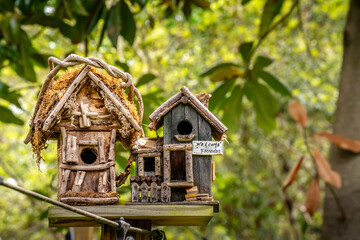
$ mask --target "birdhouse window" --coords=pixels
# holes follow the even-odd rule
[[[91,148],[87,147],[89,148],[84,148],[81,152],[80,157],[83,162],[87,164],[91,164],[95,162],[97,159],[97,153],[95,149],[93,148]]]
[[[179,122],[177,126],[177,130],[180,135],[187,135],[191,134],[193,129],[192,125],[189,121],[185,120],[184,120],[180,122]]]
[[[155,172],[155,157],[144,157],[144,171],[147,172]]]

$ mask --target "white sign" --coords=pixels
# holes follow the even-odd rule
[[[193,155],[222,155],[223,153],[223,142],[221,141],[193,141]]]

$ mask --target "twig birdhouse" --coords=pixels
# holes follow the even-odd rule
[[[160,106],[155,112],[150,115],[151,124],[148,126],[152,130],[156,130],[163,126],[163,138],[151,139],[139,139],[132,148],[132,152],[137,155],[137,176],[131,178],[132,194],[132,202],[171,202],[194,201],[212,201],[212,180],[214,180],[214,165],[212,162],[212,155],[218,154],[222,154],[222,141],[225,137],[226,127],[207,109],[209,97],[208,93],[195,96],[190,92],[188,88],[183,87],[180,92],[172,97]],[[212,137],[216,140],[212,142]]]
[[[112,66],[108,65],[98,58],[83,58],[75,55],[71,55],[63,61],[53,58],[49,59],[50,71],[43,85],[38,98],[30,125],[30,131],[24,143],[31,142],[40,162],[40,153],[48,139],[58,140],[58,199],[63,202],[79,205],[84,204],[115,204],[119,202],[116,191],[115,161],[115,144],[118,140],[126,148],[132,147],[133,143],[142,133],[141,125],[142,119],[142,101],[139,93],[132,83],[131,76]],[[53,79],[62,67],[74,66],[82,63],[86,65],[65,72],[58,79]],[[133,100],[134,92],[139,102],[140,109],[138,113]],[[129,88],[129,96],[125,93],[124,88]],[[58,64],[54,69],[52,61]],[[96,69],[103,68],[106,72]]]

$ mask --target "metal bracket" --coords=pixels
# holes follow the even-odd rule
[[[130,225],[129,223],[125,222],[124,218],[122,216],[119,220],[115,220],[119,225],[118,227],[114,227],[116,232],[116,240],[125,240],[126,235],[131,226]]]

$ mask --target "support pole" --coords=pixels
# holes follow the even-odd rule
[[[4,181],[2,176],[0,176],[0,185],[2,185],[6,187],[37,199],[43,201],[50,203],[54,205],[85,216],[93,219],[100,223],[110,226],[114,228],[117,228],[122,227],[115,221],[110,220],[89,212],[83,210],[69,205],[52,199],[32,191],[30,191],[26,189]],[[148,230],[143,229],[130,226],[128,230],[129,232],[133,232],[148,235],[152,235],[152,232]]]

